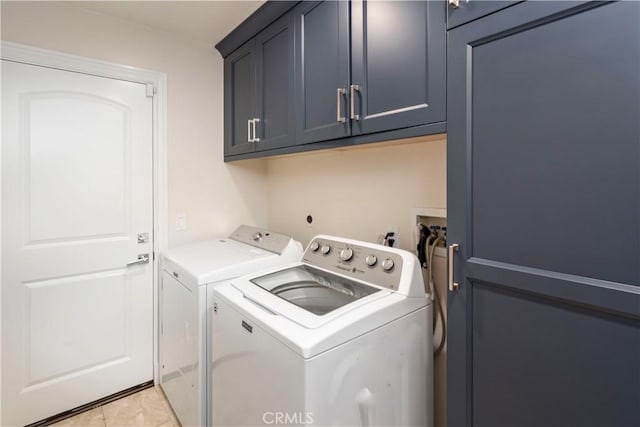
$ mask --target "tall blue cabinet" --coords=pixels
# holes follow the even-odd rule
[[[450,12],[448,37],[447,121],[448,125],[448,236],[454,268],[448,295],[448,427],[565,427],[640,426],[640,2],[573,2],[555,1],[494,4],[483,17],[473,0]]]

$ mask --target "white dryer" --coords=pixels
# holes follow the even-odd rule
[[[265,272],[235,279],[213,290],[212,341],[212,426],[252,426],[276,424],[330,426],[433,426],[433,389],[432,319],[430,299],[425,295],[420,265],[415,256],[407,251],[337,237],[316,236],[307,248],[300,262]]]
[[[160,351],[160,363],[161,385],[174,411],[183,427],[209,425],[207,406],[209,383],[208,367],[210,340],[210,316],[206,307],[212,307],[212,290],[233,278],[261,270],[272,268],[298,260],[302,253],[302,245],[287,236],[248,226],[241,226],[228,237],[198,242],[171,249],[163,254],[160,303],[161,330]]]

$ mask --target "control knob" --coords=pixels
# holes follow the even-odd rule
[[[370,267],[372,267],[376,265],[377,263],[377,257],[374,255],[370,255],[365,258],[365,263]]]
[[[353,256],[353,250],[350,248],[344,248],[346,249],[342,249],[339,254],[339,258],[344,261],[349,261]]]
[[[263,237],[263,233],[258,231],[259,232],[254,233],[252,237],[255,242],[260,241]]]
[[[382,262],[381,266],[384,271],[389,272],[394,268],[394,262],[392,259],[388,258],[383,261]]]
[[[320,250],[321,250],[322,254],[326,255],[330,253],[331,249],[331,246],[325,244],[325,245],[322,246]]]
[[[310,244],[309,249],[313,252],[319,251],[318,250],[320,246],[318,242],[316,241],[314,241]]]

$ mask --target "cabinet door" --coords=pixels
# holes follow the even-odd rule
[[[355,117],[352,123],[352,134],[362,134],[445,121],[445,82],[446,62],[445,49],[446,3],[441,1],[352,1],[352,84],[358,86],[359,90],[353,90]]]
[[[257,106],[257,120],[255,125],[256,147],[258,151],[284,147],[292,145],[295,133],[294,86],[294,42],[293,15],[287,14],[269,26],[256,36]]]
[[[640,115],[640,2],[524,2],[454,29],[448,33],[448,241],[460,245],[453,258],[458,291],[448,293],[448,423],[450,427],[640,426],[640,129],[637,122]]]
[[[252,137],[249,121],[256,117],[255,105],[256,95],[255,40],[251,40],[227,57],[224,62],[225,88],[224,87],[225,114],[224,121],[225,133],[224,156],[249,153],[255,151],[255,143],[249,141]]]
[[[295,9],[296,55],[296,109],[298,115],[296,121],[296,144],[302,144],[344,137],[350,135],[350,121],[348,117],[349,61],[349,4],[345,1],[321,1],[317,2],[303,2]]]

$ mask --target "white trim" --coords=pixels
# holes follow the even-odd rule
[[[167,183],[167,77],[165,73],[141,69],[94,59],[2,41],[0,45],[0,59],[109,78],[145,84],[152,84],[156,89],[153,98],[153,187],[154,211],[153,215],[154,231],[154,249],[155,256],[153,277],[154,297],[154,326],[153,349],[154,379],[155,383],[159,383],[159,279],[159,254],[167,248],[168,230]]]
[[[413,208],[411,211],[411,219],[412,225],[417,224],[416,218],[420,216],[442,218],[447,218],[447,210],[442,208]]]

